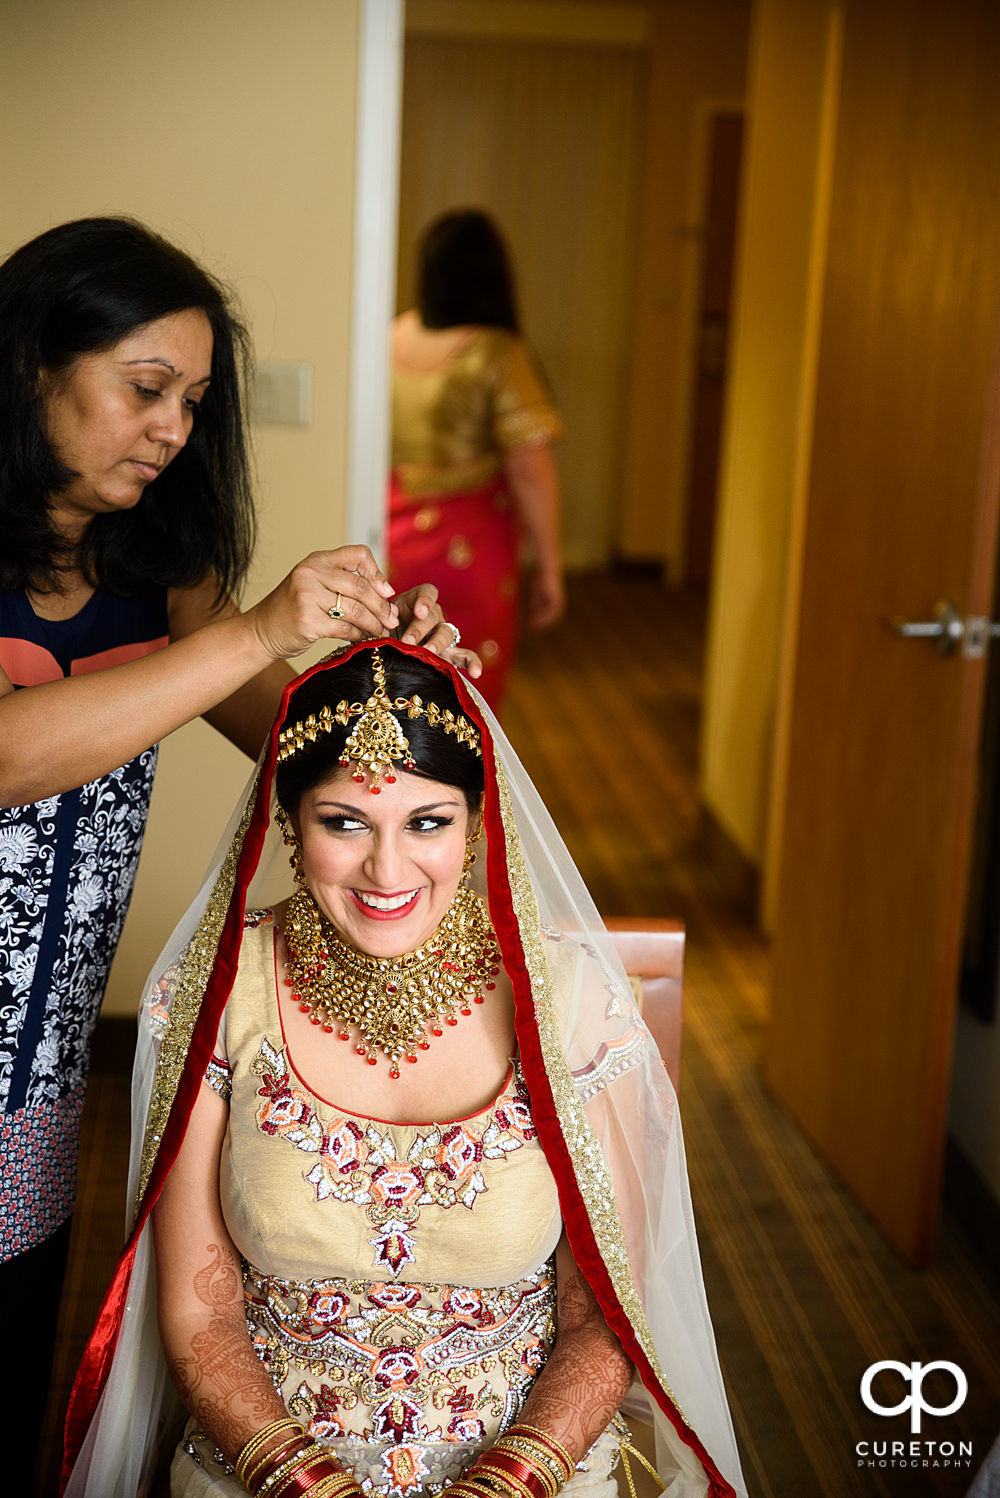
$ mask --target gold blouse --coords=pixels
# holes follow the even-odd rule
[[[484,483],[500,470],[504,453],[512,449],[547,445],[563,436],[565,427],[523,339],[504,329],[482,328],[441,364],[425,371],[396,363],[393,369],[392,465],[397,482],[405,495],[421,496],[433,493],[452,493]]]

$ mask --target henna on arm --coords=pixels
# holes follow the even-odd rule
[[[209,1258],[193,1277],[194,1296],[206,1310],[191,1327],[187,1355],[176,1355],[169,1360],[169,1372],[183,1400],[202,1426],[232,1462],[255,1431],[288,1412],[254,1352],[244,1317],[241,1274],[231,1252],[216,1243],[209,1243],[206,1250]]]
[[[225,1224],[219,1192],[220,1155],[228,1121],[228,1107],[210,1087],[201,1087],[185,1137],[153,1212],[152,1223],[156,1260],[159,1329],[169,1372],[184,1402],[208,1434],[232,1462],[252,1436],[271,1422],[288,1416],[286,1408],[253,1347],[245,1316],[241,1258]]]
[[[557,1250],[557,1332],[554,1346],[525,1403],[519,1419],[551,1434],[563,1445],[575,1462],[580,1460],[617,1411],[631,1383],[634,1368],[608,1324],[564,1237]]]

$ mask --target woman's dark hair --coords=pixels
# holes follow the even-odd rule
[[[461,210],[443,214],[426,229],[418,250],[418,300],[422,323],[430,329],[469,324],[504,328],[516,333],[520,331],[510,264],[504,241],[492,220],[481,210]]]
[[[425,717],[411,718],[403,711],[397,715],[408,741],[416,768],[408,773],[455,787],[463,792],[470,810],[476,809],[485,784],[482,758],[454,736],[428,723]],[[355,716],[346,727],[336,722],[330,732],[320,733],[314,741],[276,766],[275,789],[279,803],[289,815],[296,814],[302,795],[337,773],[343,748],[358,720]],[[372,652],[363,649],[339,666],[315,674],[292,697],[282,728],[298,722],[328,706],[334,709],[341,700],[364,703],[373,692]],[[450,679],[434,667],[382,643],[380,649],[390,699],[418,697],[458,716],[465,714]]]
[[[89,581],[121,595],[138,595],[163,586],[185,586],[211,573],[225,592],[237,590],[247,570],[254,543],[254,515],[241,398],[250,368],[250,341],[225,288],[185,253],[138,222],[127,218],[90,218],[59,225],[25,244],[0,265],[0,530],[3,536],[0,588],[52,590],[67,565],[79,566]],[[65,375],[79,357],[108,349],[142,326],[190,308],[204,311],[214,336],[210,382],[186,445],[131,509],[94,517],[76,548],[67,543],[52,526],[50,502],[76,475],[58,459],[46,435],[45,379]]]

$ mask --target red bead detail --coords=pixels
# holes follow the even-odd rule
[[[472,1011],[470,1007],[463,1007],[461,1011],[462,1015],[467,1017],[471,1015]]]
[[[345,1030],[341,1030],[339,1033],[339,1039],[343,1041],[347,1041],[350,1039],[349,1032]]]
[[[484,985],[487,991],[494,991],[496,987],[496,984],[492,982],[488,982]]]
[[[345,757],[341,757],[338,762],[340,767],[347,767],[351,761]]]
[[[432,1026],[432,1032],[435,1036],[439,1037],[443,1035],[443,1029],[439,1026]]]
[[[363,772],[358,771],[352,777],[354,781],[362,784],[365,778]]]
[[[377,795],[381,793],[381,787],[373,784],[370,788],[370,794]]]
[[[294,980],[286,976],[283,981],[285,986],[294,987]]]
[[[483,994],[480,994],[475,996],[474,1002],[477,1004],[482,1004],[485,1002],[485,998]]]
[[[417,1056],[413,1054],[407,1054],[406,1058],[406,1062],[415,1064],[418,1060]],[[426,1048],[426,1042],[422,1044],[424,1044]]]
[[[328,1023],[324,1023],[322,1027],[325,1034],[332,1034],[334,1030],[334,1027]]]
[[[400,1073],[398,1069],[390,1069],[389,1075],[391,1079],[396,1080],[400,1078]]]
[[[386,773],[384,777],[386,783],[391,784],[397,783],[396,782],[397,777],[391,773]]]
[[[458,1019],[453,1015],[448,1015],[446,1018],[446,1023],[450,1026],[456,1026],[458,1023]]]
[[[375,1066],[377,1063],[377,1057],[374,1055],[370,1055],[366,1057],[367,1063],[371,1066]]]
[[[394,983],[390,983],[386,985],[386,992],[391,994],[395,994],[398,990],[398,986]]]
[[[425,1050],[430,1050],[430,1041],[424,1039],[419,1042],[420,1049]]]
[[[316,1014],[311,1014],[310,1017],[311,1023],[317,1026],[321,1025],[322,1021]]]
[[[364,1045],[359,1044],[355,1047],[356,1053],[360,1056],[364,1056],[366,1053],[366,1049]]]
[[[300,1010],[303,1014],[307,1014],[311,1011],[308,1002],[300,1001]]]

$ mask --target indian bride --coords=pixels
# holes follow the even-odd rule
[[[429,1498],[447,1488],[458,1498],[613,1498],[618,1453],[631,1451],[621,1401],[655,1421],[658,1473],[670,1498],[746,1498],[697,1257],[676,1098],[607,935],[553,824],[478,692],[431,653],[385,640],[348,648],[291,684],[259,766],[199,898],[173,936],[143,997],[133,1097],[135,1223],[79,1372],[67,1424],[68,1498],[129,1498],[150,1492],[168,1466],[170,1497]]]

